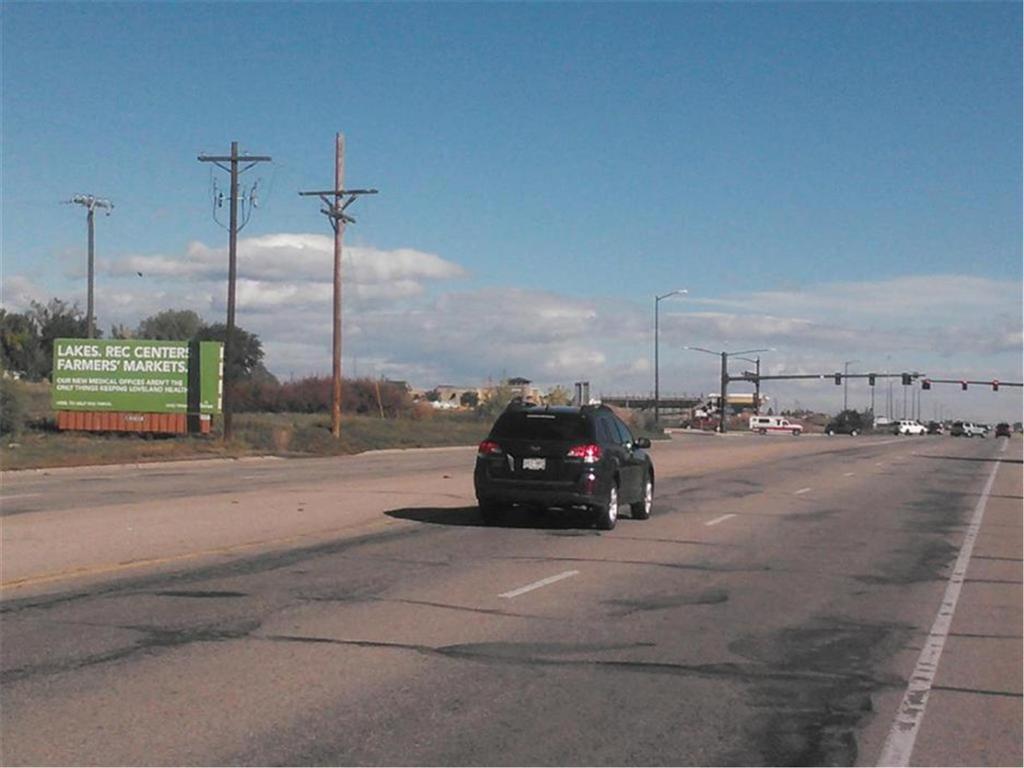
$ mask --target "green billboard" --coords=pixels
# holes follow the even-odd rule
[[[219,342],[126,340],[57,339],[54,344],[51,398],[54,410],[116,411],[155,413],[215,414],[221,411],[223,355],[223,345]]]

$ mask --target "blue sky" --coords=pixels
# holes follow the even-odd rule
[[[315,203],[294,193],[332,184],[334,133],[347,135],[346,182],[382,190],[354,207],[358,223],[347,231],[346,370],[408,378],[421,386],[521,374],[548,385],[587,377],[603,390],[650,390],[652,296],[680,286],[690,296],[662,303],[662,389],[693,392],[714,388],[714,361],[680,350],[684,344],[735,349],[772,345],[778,370],[835,368],[849,358],[880,369],[888,358],[929,373],[1021,379],[1021,8],[1013,3],[875,4],[185,4],[7,4],[3,8],[3,306],[56,296],[84,302],[84,215],[58,202],[85,191],[113,199],[116,211],[97,223],[97,311],[100,327],[135,322],[159,307],[192,307],[211,320],[222,320],[225,232],[211,220],[211,168],[195,156],[227,151],[231,141],[275,160],[242,178],[260,182],[260,207],[241,235],[239,322],[264,338],[269,368],[282,376],[329,371],[329,228]],[[1021,409],[1016,395],[960,399],[949,393],[949,407]],[[825,407],[836,397],[819,386],[779,390],[779,398]]]

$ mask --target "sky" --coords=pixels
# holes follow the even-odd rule
[[[4,3],[2,9],[2,306],[10,312],[56,297],[86,306],[85,209],[62,203],[77,194],[94,194],[115,204],[110,216],[96,215],[96,316],[104,334],[167,309],[193,309],[210,322],[225,322],[228,214],[225,174],[197,157],[228,153],[233,140],[247,153],[273,157],[240,177],[259,202],[239,235],[237,323],[261,337],[268,369],[283,379],[331,372],[332,232],[316,200],[296,193],[333,186],[335,134],[346,135],[345,186],[381,190],[354,203],[344,237],[344,374],[402,379],[424,389],[443,384],[474,386],[519,375],[544,388],[587,379],[594,394],[649,393],[654,389],[654,297],[685,287],[687,294],[658,301],[660,390],[664,394],[713,392],[718,389],[719,360],[684,347],[737,351],[762,348],[762,373],[819,373],[913,370],[936,378],[1022,381],[1022,16],[1020,3],[135,3]],[[921,416],[1020,421],[1021,389],[938,385],[923,395]],[[830,381],[764,384],[776,407],[839,410],[843,392]],[[868,385],[850,383],[850,406],[870,406]]]

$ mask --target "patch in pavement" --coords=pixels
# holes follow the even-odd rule
[[[731,652],[764,663],[768,669],[790,674],[789,678],[776,676],[755,682],[751,690],[751,705],[764,711],[764,717],[750,719],[750,728],[744,735],[745,744],[728,757],[726,764],[807,766],[812,765],[855,765],[857,758],[856,732],[861,720],[872,711],[872,693],[884,687],[901,687],[904,681],[879,679],[874,676],[882,661],[904,645],[913,629],[898,625],[855,623],[836,619],[824,618],[800,627],[790,627],[766,636],[748,636],[730,643]]]
[[[638,599],[601,601],[606,605],[614,606],[619,609],[612,614],[618,616],[626,616],[637,612],[666,610],[688,606],[721,604],[728,601],[729,595],[727,590],[719,588],[711,588],[693,592],[669,595],[659,595]]]
[[[711,500],[719,501],[724,498],[734,500],[761,494],[764,489],[763,484],[740,478],[732,477],[730,478],[718,478],[712,483],[687,484],[682,487],[676,487],[673,482],[674,491],[667,493],[663,490],[657,494],[657,499],[664,501],[675,499],[683,499],[691,506],[702,501]]]
[[[800,523],[815,522],[824,520],[839,514],[842,510],[834,509],[815,509],[811,511],[787,513],[779,518],[784,523]]]

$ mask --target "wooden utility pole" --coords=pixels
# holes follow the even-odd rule
[[[346,223],[355,223],[355,219],[344,212],[360,195],[377,194],[377,189],[344,190],[344,156],[345,144],[344,135],[340,132],[336,136],[335,181],[334,190],[298,192],[300,196],[318,196],[326,207],[321,210],[330,220],[334,233],[333,304],[333,322],[332,401],[332,435],[336,438],[340,438],[342,369],[342,243]]]
[[[226,333],[224,345],[224,386],[222,396],[222,405],[224,425],[224,442],[230,441],[232,434],[232,398],[230,394],[233,382],[231,361],[232,357],[235,322],[235,307],[237,264],[236,256],[238,227],[239,175],[261,162],[268,162],[273,159],[268,156],[238,155],[238,142],[234,140],[231,144],[231,154],[227,156],[216,156],[200,155],[197,159],[201,162],[211,162],[230,174],[229,264]],[[239,163],[246,163],[245,167],[239,168]]]
[[[336,438],[340,437],[342,371],[342,244],[344,232],[344,220],[331,220],[336,222],[334,228],[333,263],[332,368],[332,435]],[[335,191],[344,189],[344,136],[340,132],[336,135],[335,182],[334,187]]]

